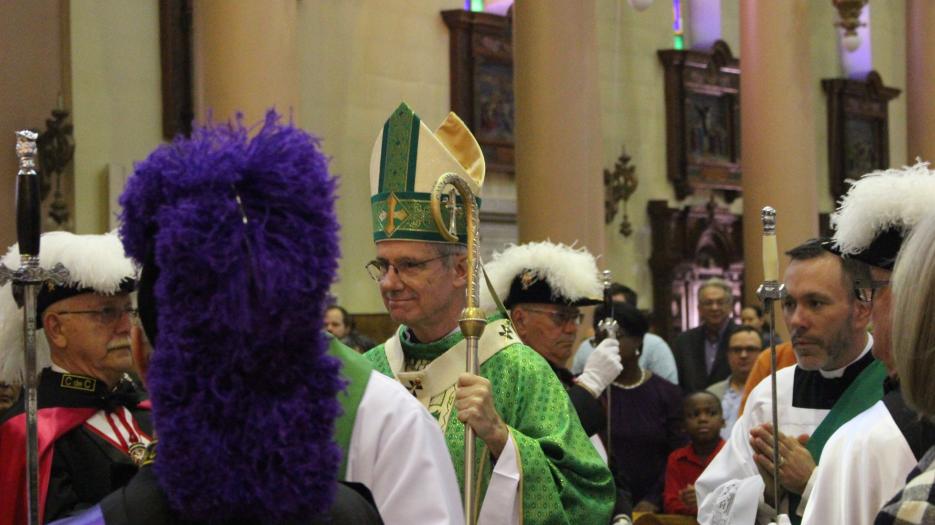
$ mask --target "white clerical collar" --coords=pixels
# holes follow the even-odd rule
[[[818,370],[822,377],[830,379],[842,377],[847,367],[848,367],[862,358],[869,352],[871,351],[873,344],[873,338],[871,334],[867,332],[867,342],[861,354],[856,358],[843,367],[836,369],[827,371],[822,369]]]

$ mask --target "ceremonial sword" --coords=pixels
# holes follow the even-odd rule
[[[613,301],[611,294],[611,273],[609,269],[602,272],[603,284],[603,296],[605,317],[597,323],[598,332],[603,332],[603,337],[595,337],[595,345],[604,339],[608,339],[619,340],[617,335],[619,327],[614,315]],[[609,463],[612,456],[612,445],[611,441],[612,425],[612,382],[607,389],[606,418],[607,454]]]
[[[35,165],[37,133],[25,130],[16,132],[16,152],[19,162],[16,186],[17,236],[21,264],[15,271],[0,264],[0,286],[13,280],[12,291],[17,304],[23,308],[24,323],[25,399],[26,424],[27,518],[29,525],[37,525],[39,521],[39,474],[38,470],[37,393],[38,380],[36,354],[36,321],[37,299],[39,288],[47,280],[61,285],[68,274],[60,264],[49,272],[39,267],[40,231],[40,186]]]
[[[783,284],[778,281],[778,253],[776,235],[776,212],[774,208],[767,206],[761,210],[761,218],[763,229],[762,245],[764,281],[758,288],[756,293],[762,302],[765,310],[769,312],[770,320],[769,328],[771,360],[771,388],[773,439],[773,499],[775,510],[775,521],[779,523],[779,451],[778,436],[779,432],[777,390],[777,356],[775,340],[775,316],[774,303],[783,299],[786,295],[786,290]]]

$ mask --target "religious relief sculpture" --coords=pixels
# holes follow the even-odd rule
[[[836,201],[847,191],[847,180],[855,180],[865,173],[889,167],[888,114],[888,102],[899,95],[900,90],[885,86],[879,74],[872,70],[863,81],[839,78],[821,80],[827,99],[828,117],[829,179],[832,198]]]
[[[450,32],[451,80],[451,110],[464,118],[465,122],[474,133],[481,147],[489,169],[497,172],[513,174],[514,170],[514,116],[512,38],[512,17],[487,13],[458,10],[445,10],[441,15]]]
[[[677,198],[682,199],[700,189],[723,190],[725,198],[730,201],[739,194],[741,182],[740,149],[739,60],[733,57],[728,45],[722,41],[717,41],[709,53],[693,50],[659,50],[658,55],[665,69],[667,164],[668,177],[674,186]]]

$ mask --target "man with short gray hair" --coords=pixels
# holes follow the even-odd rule
[[[728,377],[730,372],[726,357],[727,343],[736,326],[731,316],[733,299],[730,285],[722,279],[713,278],[704,282],[698,290],[698,309],[701,325],[677,335],[673,345],[673,351],[676,363],[679,383],[685,393],[701,390]]]

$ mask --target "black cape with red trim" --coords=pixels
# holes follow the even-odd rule
[[[99,410],[109,410],[125,405],[132,413],[140,429],[147,435],[153,434],[148,403],[130,380],[123,381],[111,392],[103,382],[82,376],[62,374],[46,369],[40,375],[38,393],[38,415],[40,494],[40,522],[47,522],[95,505],[107,495],[128,482],[138,470],[127,454],[87,428],[84,423]],[[26,523],[25,416],[23,395],[20,402],[0,417],[0,525],[20,525]]]

